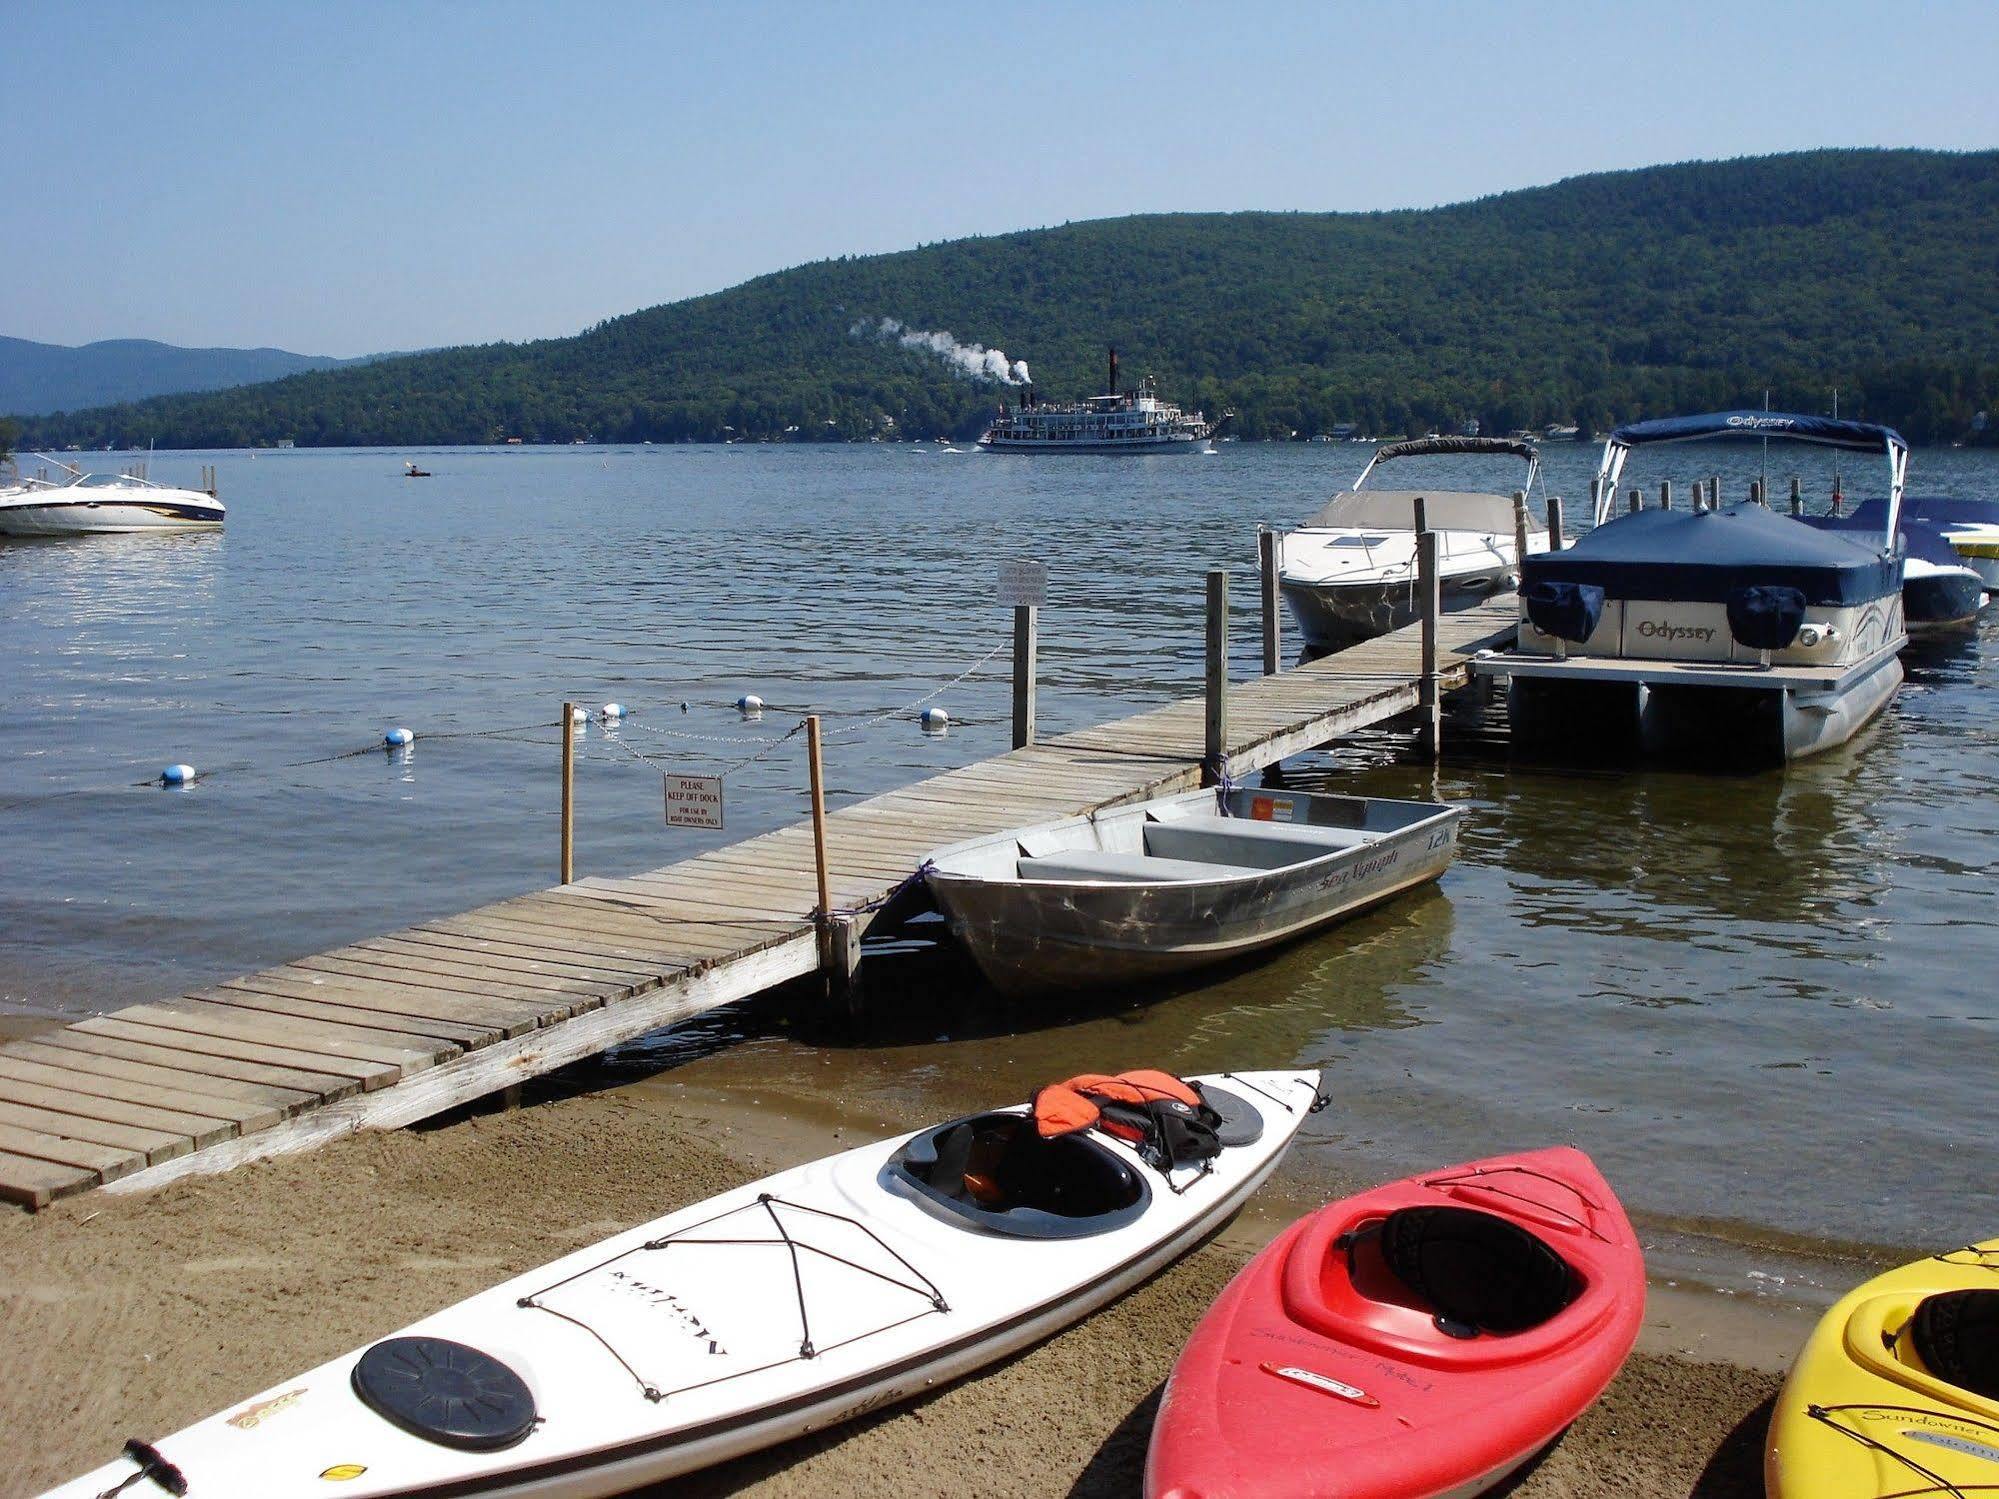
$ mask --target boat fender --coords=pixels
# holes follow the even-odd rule
[[[351,1377],[352,1388],[365,1405],[401,1429],[442,1446],[471,1451],[496,1451],[522,1441],[539,1421],[534,1396],[520,1376],[501,1360],[467,1345],[436,1337],[405,1336],[390,1338],[367,1349],[356,1362]]]
[[[1528,585],[1521,595],[1532,625],[1543,634],[1578,644],[1588,641],[1594,633],[1600,620],[1605,594],[1601,586],[1556,580],[1541,580]]]
[[[1728,622],[1733,638],[1748,649],[1776,651],[1786,649],[1798,638],[1804,623],[1806,600],[1802,590],[1780,585],[1753,585],[1732,590],[1726,604]]]

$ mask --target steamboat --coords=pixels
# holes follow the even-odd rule
[[[1154,453],[1203,454],[1213,452],[1212,442],[1233,415],[1226,411],[1211,423],[1198,411],[1190,413],[1158,397],[1151,376],[1144,377],[1136,389],[1120,390],[1117,351],[1110,349],[1108,393],[1069,403],[1044,403],[1028,388],[1017,407],[1002,406],[997,420],[978,441],[983,449],[994,452],[1105,453]]]

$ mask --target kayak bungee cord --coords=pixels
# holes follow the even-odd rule
[[[597,1341],[634,1380],[647,1400],[655,1402],[829,1352],[935,1313],[949,1313],[950,1306],[934,1282],[858,1218],[760,1193],[754,1201],[729,1209],[615,1255],[516,1300],[516,1307],[541,1311],[580,1328]],[[796,1355],[665,1390],[648,1381],[588,1320],[548,1304],[544,1298],[637,1254],[696,1246],[739,1248],[786,1248],[798,1309],[800,1332]],[[854,1334],[822,1348],[815,1345],[799,1255],[805,1250],[928,1301],[926,1309]],[[918,1286],[795,1235],[778,1212],[779,1207],[835,1222],[857,1229],[922,1285]],[[777,1237],[690,1237],[708,1226],[761,1208]],[[727,1354],[706,1326],[667,1292],[632,1279],[622,1270],[610,1270],[611,1275],[669,1303],[688,1317],[695,1335],[708,1340],[710,1353]]]
[[[1225,1072],[1218,1075],[1223,1079],[1236,1083],[1246,1089],[1274,1103],[1287,1114],[1295,1113],[1293,1106],[1285,1100],[1234,1073]],[[1313,1100],[1307,1110],[1308,1114],[1316,1114],[1328,1107],[1331,1101],[1331,1095],[1315,1089]]]
[[[1834,1415],[1848,1411],[1900,1413],[1934,1418],[1939,1412],[1918,1407],[1863,1402],[1829,1406],[1813,1403],[1806,1408],[1807,1415],[1851,1439],[1904,1465],[1931,1485],[1930,1489],[1905,1491],[1901,1499],[1913,1499],[1920,1494],[1933,1491],[1957,1499],[1969,1499],[1966,1490],[1951,1480],[1925,1467],[1909,1456],[1875,1437],[1834,1420]],[[1999,1436],[1999,1427],[1952,1411],[1951,1418],[1963,1424],[1984,1428]],[[1982,1492],[1989,1488],[1986,1484],[1973,1485]]]
[[[1493,1171],[1481,1170],[1426,1179],[1426,1185],[1444,1187],[1468,1183],[1491,1195],[1520,1201],[1567,1219],[1579,1229],[1606,1243],[1611,1241],[1580,1216],[1550,1203],[1541,1202],[1522,1193],[1514,1192],[1489,1184],[1487,1178],[1501,1173]],[[1572,1193],[1593,1212],[1602,1212],[1602,1206],[1568,1182],[1531,1168],[1510,1166],[1501,1169],[1542,1180]]]
[[[1999,1250],[1982,1248],[1975,1243],[1938,1254],[1932,1258],[1942,1263],[1973,1268],[1981,1268],[1999,1274]],[[1971,1259],[1959,1259],[1958,1255],[1970,1255]]]

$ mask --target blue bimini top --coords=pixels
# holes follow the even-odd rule
[[[1886,452],[1896,447],[1906,448],[1906,441],[1894,429],[1875,424],[1803,414],[1749,410],[1740,410],[1691,416],[1656,419],[1619,427],[1610,434],[1609,442],[1627,447],[1724,437],[1748,436],[1817,443],[1858,451]]]
[[[1817,528],[1752,503],[1700,513],[1652,508],[1620,516],[1590,531],[1564,551],[1528,556],[1521,569],[1523,589],[1544,581],[1595,585],[1611,598],[1724,603],[1744,587],[1773,585],[1799,590],[1807,605],[1823,607],[1859,604],[1896,594],[1901,588],[1901,559],[1884,557],[1867,540]]]

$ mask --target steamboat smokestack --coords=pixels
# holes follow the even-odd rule
[[[1116,395],[1118,391],[1118,360],[1116,348],[1112,346],[1109,350],[1109,379],[1108,394]]]

